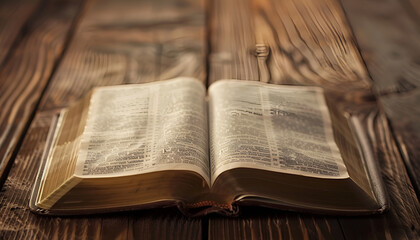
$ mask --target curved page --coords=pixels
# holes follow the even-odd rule
[[[92,97],[86,125],[82,138],[76,170],[76,175],[83,177],[102,177],[123,176],[165,170],[187,170],[197,172],[209,183],[208,136],[205,96],[206,92],[205,88],[199,81],[187,78],[178,79],[147,84],[104,87],[96,89]]]
[[[212,84],[209,90],[210,143],[212,183],[219,174],[227,170],[240,167],[254,168],[321,178],[347,178],[348,174],[338,148],[334,141],[330,117],[321,87],[309,87],[283,86],[265,84],[249,81],[224,80]]]

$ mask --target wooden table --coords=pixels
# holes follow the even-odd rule
[[[289,239],[312,239],[316,238],[339,239],[420,239],[420,206],[419,202],[420,158],[420,3],[412,0],[207,0],[111,1],[107,0],[2,0],[0,5],[0,172],[4,183],[0,195],[0,239],[70,239],[125,238],[157,239],[162,238],[185,239]],[[60,108],[70,105],[95,86],[149,82],[179,76],[193,76],[208,84],[220,79],[231,78],[262,81],[281,84],[318,85],[337,96],[337,104],[344,110],[356,113],[362,120],[371,142],[390,198],[390,211],[380,216],[348,217],[302,214],[257,208],[246,209],[240,218],[230,218],[214,215],[201,218],[186,218],[175,209],[161,209],[95,216],[63,218],[36,216],[28,210],[28,201],[52,117]]]

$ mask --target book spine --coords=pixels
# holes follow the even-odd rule
[[[211,213],[217,213],[226,216],[237,216],[239,212],[239,209],[237,205],[233,204],[225,204],[212,201],[200,201],[202,202],[190,203],[178,202],[177,206],[180,211],[185,215],[191,217],[205,216]]]

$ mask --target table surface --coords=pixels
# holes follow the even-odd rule
[[[142,1],[122,0],[2,0],[0,4],[0,172],[2,184],[0,195],[0,238],[5,239],[93,239],[97,238],[146,239],[234,239],[312,239],[316,238],[339,239],[420,239],[420,206],[419,202],[420,162],[420,2],[412,0],[237,0],[174,0]],[[390,210],[382,215],[350,217],[315,215],[256,208],[247,208],[240,217],[231,218],[215,215],[199,218],[186,218],[175,209],[156,209],[125,213],[61,218],[38,216],[29,211],[28,202],[45,143],[48,128],[55,113],[74,102],[95,86],[150,82],[179,76],[193,76],[208,85],[220,79],[233,78],[283,84],[312,85],[321,86],[336,97],[336,104],[344,111],[351,112],[360,118],[372,144],[390,200]]]

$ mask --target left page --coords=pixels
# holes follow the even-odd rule
[[[179,78],[171,80],[145,84],[104,87],[96,89],[92,97],[85,129],[82,137],[80,150],[75,174],[83,178],[98,177],[124,176],[164,170],[188,170],[199,174],[209,183],[208,135],[205,96],[206,90],[203,84],[196,80],[189,78]]]

